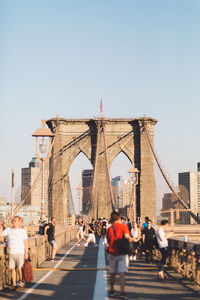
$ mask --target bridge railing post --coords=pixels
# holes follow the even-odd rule
[[[198,242],[184,242],[183,240],[177,239],[170,239],[169,241],[170,253],[170,267],[172,268],[176,271],[181,275],[196,284],[200,284],[200,243]]]

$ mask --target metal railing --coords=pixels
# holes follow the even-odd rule
[[[182,238],[178,238],[174,239],[169,239],[169,255],[167,260],[167,264],[169,269],[172,269],[178,273],[184,278],[188,279],[189,280],[193,283],[197,285],[200,285],[200,241],[189,241],[185,242]],[[158,259],[161,259],[161,255],[159,249],[155,249],[155,254]]]

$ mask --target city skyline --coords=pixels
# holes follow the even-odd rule
[[[81,117],[88,118],[98,114],[100,99],[103,98],[104,116],[109,117],[141,117],[145,114],[159,120],[155,128],[155,147],[165,167],[176,184],[178,180],[177,173],[196,170],[196,164],[199,159],[199,150],[200,142],[196,135],[199,129],[198,112],[200,108],[199,76],[200,64],[199,56],[200,42],[198,38],[200,29],[199,13],[200,5],[199,1],[170,1],[166,3],[158,1],[127,1],[125,5],[115,1],[97,3],[87,1],[82,4],[76,1],[60,1],[58,6],[55,1],[21,1],[13,2],[9,1],[1,1],[0,8],[1,39],[3,47],[0,51],[1,113],[0,124],[2,129],[0,135],[1,140],[0,157],[0,196],[10,199],[11,183],[11,169],[15,169],[16,179],[16,190],[20,185],[20,173],[34,155],[34,139],[30,136],[39,127],[43,118],[47,119],[58,116],[70,118]],[[119,165],[115,174],[121,176]],[[79,163],[87,164],[83,158]],[[76,181],[76,167],[73,176]]]

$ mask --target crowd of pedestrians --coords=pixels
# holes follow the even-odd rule
[[[174,232],[171,232],[166,235],[165,230],[168,225],[168,220],[163,220],[160,226],[153,227],[152,221],[147,217],[145,217],[145,221],[143,224],[139,224],[135,221],[131,222],[127,217],[125,219],[121,217],[119,213],[115,212],[112,212],[111,217],[111,225],[107,231],[107,244],[109,257],[110,267],[110,288],[109,297],[114,297],[116,292],[114,288],[116,275],[118,274],[120,278],[120,299],[127,299],[125,292],[125,276],[129,263],[129,261],[136,260],[139,252],[140,252],[139,259],[143,253],[145,257],[147,263],[153,263],[153,251],[155,248],[159,248],[162,258],[160,262],[160,266],[158,274],[158,279],[165,280],[164,269],[168,252],[168,238],[172,236]],[[130,248],[126,246],[128,241]]]
[[[125,276],[129,263],[138,259],[144,254],[147,263],[153,263],[153,252],[155,248],[159,248],[162,257],[158,274],[158,278],[163,280],[165,278],[164,271],[164,267],[166,263],[166,259],[168,254],[168,238],[172,236],[172,232],[166,234],[165,230],[168,225],[168,220],[163,220],[160,226],[154,227],[152,221],[146,216],[144,222],[139,224],[135,221],[131,221],[128,217],[121,217],[118,212],[113,211],[111,214],[110,220],[102,219],[92,219],[89,224],[85,224],[81,217],[78,218],[75,223],[77,226],[77,246],[80,246],[83,239],[85,248],[89,246],[97,247],[101,237],[101,240],[107,251],[110,267],[110,289],[109,296],[112,297],[116,294],[114,289],[116,276],[118,274],[120,278],[120,299],[127,299],[125,292]],[[22,272],[24,261],[28,259],[28,236],[26,231],[23,227],[23,220],[20,216],[15,216],[12,221],[12,226],[7,226],[1,230],[0,237],[6,239],[9,253],[9,267],[11,271],[12,283],[12,289],[15,290],[17,285],[17,274],[18,272],[19,284],[18,282],[19,287],[24,287]],[[43,224],[43,230],[39,232],[44,235],[52,249],[51,254],[51,261],[55,262],[57,247],[55,236],[56,218],[52,216],[50,223]]]
[[[96,242],[99,237],[103,237],[103,243],[106,247],[110,266],[110,289],[109,296],[113,297],[116,293],[114,289],[116,276],[118,274],[120,278],[120,299],[127,299],[125,292],[125,276],[130,262],[139,259],[144,255],[146,263],[153,263],[153,255],[155,248],[159,249],[162,257],[159,268],[158,277],[159,279],[164,280],[166,276],[164,274],[164,267],[166,263],[166,259],[168,254],[168,238],[172,236],[172,232],[165,234],[165,230],[168,225],[168,220],[163,220],[160,226],[155,226],[149,217],[145,217],[144,223],[137,223],[136,221],[132,221],[127,217],[121,217],[118,212],[113,211],[111,214],[110,220],[102,219],[93,219],[87,226],[83,221],[81,217],[77,219],[76,224],[78,225],[77,234],[78,245],[80,246],[80,241],[84,240],[84,246],[88,247],[89,243],[93,246],[98,246],[97,242]]]

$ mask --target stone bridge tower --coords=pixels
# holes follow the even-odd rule
[[[94,170],[92,193],[92,200],[90,212],[93,217],[109,217],[111,211],[113,206],[111,185],[110,178],[110,168],[112,163],[119,153],[122,152],[127,156],[133,166],[139,169],[139,183],[136,189],[136,215],[143,219],[146,215],[153,219],[156,217],[156,199],[154,169],[154,160],[144,128],[144,122],[151,138],[154,142],[154,127],[157,122],[155,119],[145,117],[134,119],[128,118],[116,119],[112,119],[100,117],[92,119],[74,119],[54,118],[47,121],[47,125],[55,134],[55,139],[52,151],[52,157],[50,161],[49,200],[49,215],[57,217],[58,223],[63,224],[67,219],[67,189],[69,181],[69,173],[71,165],[74,160],[80,152],[84,153],[93,166]]]

